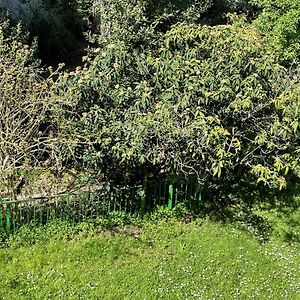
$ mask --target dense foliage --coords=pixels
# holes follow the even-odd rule
[[[300,50],[300,42],[299,44],[300,32],[299,22],[300,20],[300,2],[296,0],[252,0],[261,10],[261,13],[255,22],[266,36],[274,48],[282,57],[282,61],[292,61],[295,59],[299,58]]]
[[[290,169],[297,169],[298,117],[297,108],[299,104],[296,91],[289,83],[287,70],[279,65],[275,56],[268,52],[261,51],[267,46],[256,29],[246,25],[235,25],[208,27],[182,24],[174,27],[158,42],[156,47],[147,50],[129,49],[122,43],[108,43],[105,48],[97,48],[94,56],[83,69],[73,75],[71,90],[76,92],[73,97],[78,97],[78,111],[82,109],[82,118],[75,126],[81,136],[90,137],[94,152],[86,154],[87,160],[108,177],[120,179],[124,176],[144,176],[151,172],[158,173],[164,172],[189,175],[197,173],[199,180],[204,180],[210,175],[219,177],[224,173],[228,176],[244,176],[246,171],[257,175],[260,181],[273,186],[285,187],[284,175]]]
[[[62,66],[56,71],[43,69],[36,58],[35,48],[26,46],[27,41],[21,39],[21,26],[9,27],[6,22],[1,23],[1,58],[3,67],[1,74],[2,121],[1,166],[7,166],[8,156],[12,159],[11,169],[33,168],[46,162],[53,165],[93,173],[118,182],[138,182],[151,175],[164,174],[196,175],[201,183],[208,181],[261,182],[271,187],[284,188],[290,175],[299,176],[299,79],[297,63],[298,49],[296,18],[290,17],[297,12],[298,6],[292,0],[275,2],[193,0],[189,1],[141,0],[77,1],[36,1],[43,8],[36,18],[32,17],[20,18],[32,35],[38,35],[38,50],[42,53],[68,52],[74,41],[82,38],[82,30],[86,28],[87,53],[77,67],[69,66],[73,71],[61,70]],[[228,11],[244,12],[249,19],[236,15],[227,16],[227,24],[223,24]],[[67,46],[69,33],[74,35]],[[11,122],[14,117],[18,125]]]
[[[12,193],[14,190],[14,180],[17,174],[23,170],[31,170],[39,166],[57,166],[62,157],[62,153],[59,149],[63,148],[64,142],[63,134],[61,129],[64,125],[61,119],[63,107],[70,103],[63,98],[57,97],[57,87],[53,79],[57,74],[58,71],[50,71],[49,75],[45,77],[44,70],[39,66],[39,62],[35,57],[35,45],[31,46],[27,45],[20,26],[12,29],[8,22],[2,22],[0,29],[0,144],[0,179]],[[60,152],[59,157],[56,152]]]

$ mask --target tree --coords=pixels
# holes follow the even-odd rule
[[[66,143],[66,136],[62,136],[61,130],[64,125],[62,119],[64,108],[68,107],[71,101],[58,97],[57,86],[52,78],[58,74],[51,72],[49,76],[45,76],[45,71],[39,65],[39,61],[35,59],[35,45],[31,46],[27,45],[21,27],[11,27],[7,21],[0,23],[0,139],[0,172],[1,184],[5,183],[7,189],[12,197],[15,197],[15,192],[16,182],[19,178],[20,171],[33,169],[39,166],[47,166],[51,165],[58,167],[63,161],[62,153]]]
[[[201,26],[189,24],[177,24],[151,47],[135,48],[118,41],[110,41],[103,47],[95,49],[84,68],[73,74],[67,83],[69,87],[66,93],[77,99],[81,116],[73,130],[90,141],[89,147],[82,148],[84,161],[110,179],[119,181],[136,180],[153,173],[197,175],[200,183],[209,178],[239,178],[246,176],[249,181],[256,180],[270,186],[283,188],[286,184],[285,176],[289,170],[298,168],[298,156],[299,132],[298,123],[299,115],[291,113],[300,105],[296,91],[292,97],[286,89],[290,82],[287,70],[278,64],[278,58],[270,52],[265,51],[265,41],[256,29],[248,25]],[[287,103],[289,108],[283,109],[283,103]]]

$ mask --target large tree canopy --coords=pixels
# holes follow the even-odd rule
[[[104,47],[98,47],[83,69],[71,75],[68,93],[78,100],[78,109],[82,112],[81,117],[74,130],[81,136],[89,139],[91,143],[84,157],[89,164],[94,166],[107,176],[118,180],[135,176],[142,176],[151,172],[163,172],[197,175],[200,181],[205,180],[209,175],[214,177],[227,176],[256,175],[257,179],[271,186],[285,186],[284,177],[288,170],[297,168],[299,101],[298,95],[292,86],[286,91],[288,79],[287,70],[279,65],[275,56],[265,50],[265,43],[257,30],[250,26],[227,25],[214,27],[180,24],[171,29],[153,48],[144,50],[131,48],[122,43],[110,42]]]

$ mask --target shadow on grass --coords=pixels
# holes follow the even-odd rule
[[[232,224],[240,229],[245,230],[258,238],[259,241],[264,242],[276,237],[288,243],[300,242],[300,184],[290,183],[287,189],[282,191],[274,190],[263,188],[256,188],[248,186],[243,188],[233,186],[230,192],[226,196],[212,197],[212,202],[206,197],[206,201],[202,206],[202,214],[209,216],[212,220]]]

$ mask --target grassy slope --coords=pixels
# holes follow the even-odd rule
[[[147,222],[138,234],[134,229],[115,234],[109,231],[83,238],[75,235],[70,241],[56,239],[29,246],[12,247],[0,250],[0,299],[199,299],[300,299],[300,244],[289,245],[278,242],[260,243],[251,236],[228,225],[223,225],[209,221],[186,223],[170,220],[157,223]]]

